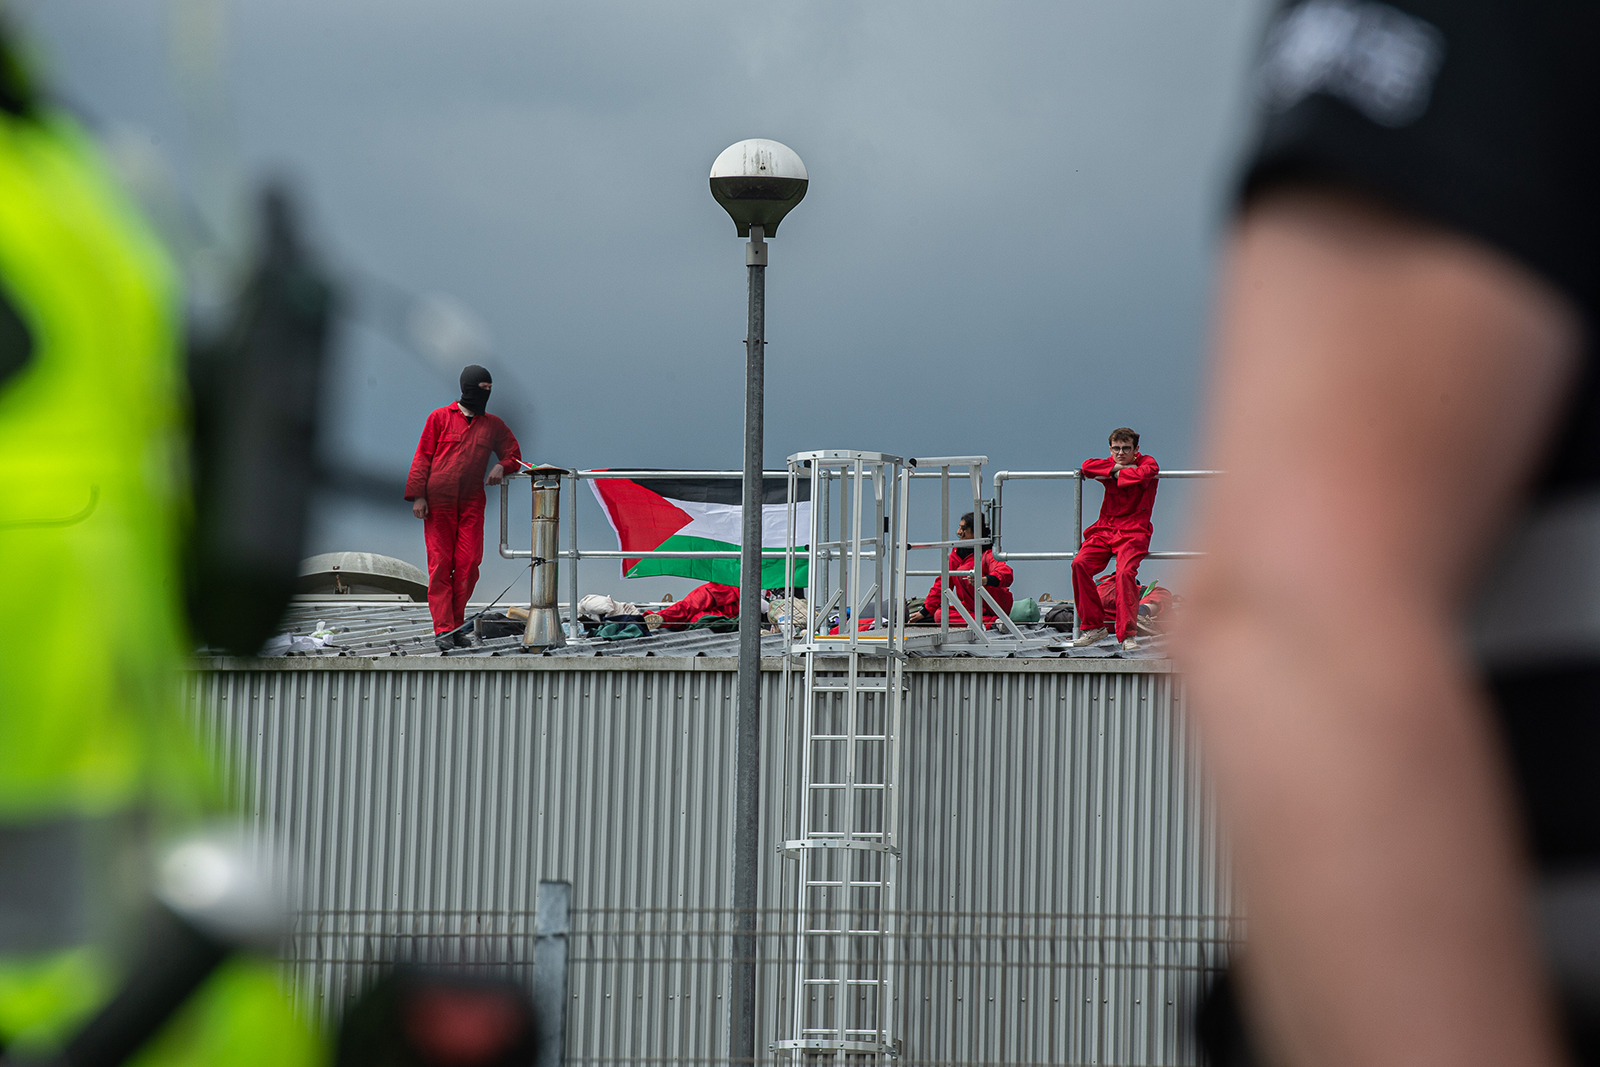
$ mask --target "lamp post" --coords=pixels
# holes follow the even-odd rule
[[[734,220],[739,237],[747,237],[748,299],[739,630],[735,760],[735,814],[731,901],[734,911],[733,963],[730,995],[729,1062],[754,1062],[755,1038],[760,776],[760,620],[762,551],[764,359],[764,273],[768,258],[765,238],[774,235],[781,220],[805,196],[809,175],[797,154],[778,142],[756,138],[731,145],[716,158],[710,173],[710,192]]]

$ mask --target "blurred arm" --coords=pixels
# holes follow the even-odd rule
[[[1560,1064],[1528,926],[1526,872],[1491,718],[1458,638],[1456,617],[1496,532],[1516,506],[1530,464],[1553,437],[1561,392],[1575,364],[1579,328],[1566,302],[1533,274],[1489,248],[1332,193],[1286,189],[1257,199],[1234,232],[1221,284],[1209,441],[1212,464],[1228,471],[1207,501],[1185,658],[1197,717],[1231,830],[1251,923],[1243,977],[1257,1031],[1282,1060],[1302,1067]],[[1429,477],[1371,478],[1371,470],[1428,470]]]

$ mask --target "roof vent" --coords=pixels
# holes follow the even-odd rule
[[[345,594],[356,596],[379,594],[403,594],[415,601],[425,601],[427,593],[427,576],[421,569],[400,559],[368,552],[336,552],[317,555],[301,561],[295,591],[300,594]]]

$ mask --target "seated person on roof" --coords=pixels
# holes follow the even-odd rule
[[[662,608],[643,617],[648,628],[680,629],[708,618],[724,618],[737,621],[740,611],[740,589],[735,586],[706,581],[678,601],[666,604]],[[762,614],[767,615],[769,601],[787,595],[783,589],[763,589]],[[803,595],[804,590],[796,589],[796,594]]]
[[[663,625],[672,630],[711,616],[718,616],[736,620],[739,614],[740,592],[737,586],[708,582],[697,587],[681,599],[645,616],[646,625],[653,629]]]
[[[990,549],[985,547],[982,556],[983,584],[994,605],[985,600],[983,610],[984,624],[990,623],[996,618],[995,605],[1004,612],[1010,611],[1014,599],[1010,590],[1014,577],[1012,569],[1006,563],[995,560]],[[923,604],[912,611],[908,619],[911,624],[937,624],[943,599],[942,579],[936,579]],[[970,576],[959,577],[952,575],[950,585],[963,607],[971,614],[974,605],[973,582]],[[952,549],[948,559],[951,572],[972,570],[973,550],[969,545],[958,545]],[[957,540],[972,541],[974,514],[969,512],[961,517],[957,532]],[[965,626],[965,621],[952,606],[948,611],[949,623]],[[987,543],[986,524],[980,515],[977,520],[986,547]]]
[[[1136,622],[1136,629],[1138,634],[1157,634],[1163,632],[1165,618],[1174,601],[1173,593],[1162,585],[1153,582],[1138,586],[1138,604]],[[1095,588],[1099,595],[1102,610],[1107,618],[1114,618],[1117,611],[1120,582],[1117,574],[1113,572],[1100,579]]]

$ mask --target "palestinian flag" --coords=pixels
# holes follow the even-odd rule
[[[735,478],[646,478],[632,479],[592,479],[588,482],[616,534],[620,550],[738,551],[742,536],[742,481]],[[782,588],[785,583],[784,547],[787,535],[787,477],[769,477],[764,479],[762,516],[762,588]],[[738,586],[740,574],[739,559],[634,558],[621,561],[623,578],[669,575]],[[797,481],[796,534],[798,539],[808,538],[811,513],[809,477]],[[794,583],[797,587],[808,583],[805,556],[797,553]]]

